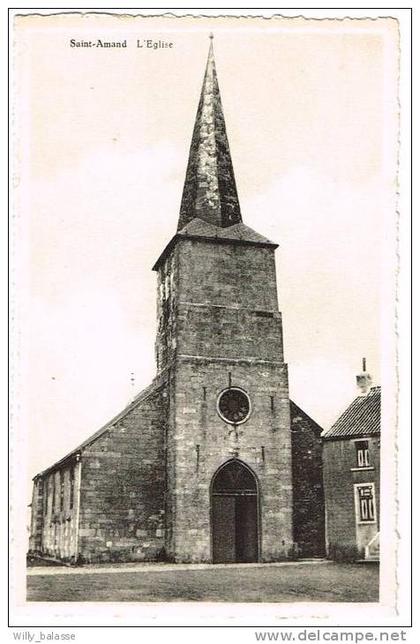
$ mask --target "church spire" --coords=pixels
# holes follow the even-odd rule
[[[242,221],[226,130],[216,71],[213,47],[213,35],[211,34],[207,64],[194,128],[181,204],[178,231],[196,217],[219,227],[227,227]]]

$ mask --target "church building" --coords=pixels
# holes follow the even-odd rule
[[[143,391],[118,415],[69,454],[34,478],[30,547],[31,554],[76,563],[103,561],[244,562],[272,562],[300,556],[324,556],[324,500],[322,470],[321,428],[289,398],[288,370],[283,351],[282,317],[278,305],[275,262],[277,244],[247,226],[242,220],[211,43],[191,144],[177,230],[152,267],[157,277],[157,333],[155,347],[157,372],[150,386]]]

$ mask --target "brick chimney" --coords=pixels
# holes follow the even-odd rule
[[[371,389],[372,383],[372,379],[370,375],[366,370],[366,358],[362,358],[362,372],[356,376],[357,387],[359,391],[359,395],[367,395]]]

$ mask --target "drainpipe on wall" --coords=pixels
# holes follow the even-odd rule
[[[77,563],[79,555],[79,533],[80,511],[81,483],[81,472],[82,466],[81,455],[77,453],[76,458],[76,462],[78,465],[77,469],[76,488],[76,507],[75,530],[75,563]]]
[[[324,509],[325,515],[324,523],[325,533],[325,553],[328,558],[329,555],[329,544],[328,523],[328,515],[327,504],[325,500],[325,511]]]

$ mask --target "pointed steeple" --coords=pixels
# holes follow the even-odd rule
[[[233,168],[229,147],[216,72],[212,38],[212,34],[201,94],[194,128],[181,204],[178,231],[194,219],[198,218],[220,227],[226,227],[242,222]]]

